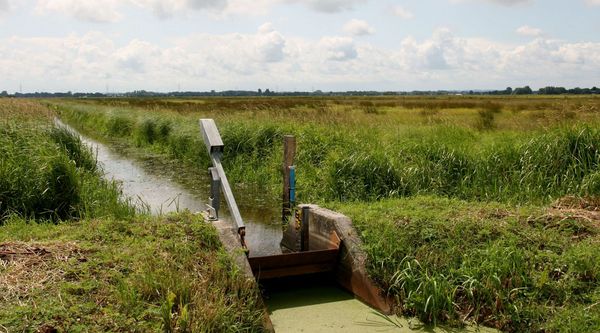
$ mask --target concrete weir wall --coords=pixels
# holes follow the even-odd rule
[[[237,231],[231,224],[218,219],[217,221],[212,222],[218,232],[220,240],[226,250],[231,256],[238,267],[246,277],[246,278],[255,282],[255,279],[251,268],[246,256],[245,249],[241,246]],[[273,325],[270,319],[268,311],[265,304],[263,302],[263,320],[264,326],[267,332],[275,332]],[[207,215],[205,215],[205,219],[208,220]]]
[[[334,270],[335,279],[339,285],[353,294],[360,300],[375,309],[385,314],[392,314],[392,301],[369,277],[365,267],[366,255],[362,249],[362,242],[353,226],[350,218],[342,214],[314,205],[300,205],[299,212],[304,207],[308,207],[309,240],[309,251],[317,251],[330,248],[332,240],[332,233],[335,232],[341,241],[340,244],[337,263]],[[254,280],[251,266],[241,245],[236,229],[224,221],[214,221],[214,225],[218,231],[220,239],[226,249],[247,278]],[[300,248],[300,232],[297,221],[292,221],[284,235],[281,245],[294,252],[298,252]],[[264,317],[265,327],[273,332],[273,327],[269,317],[268,312],[265,306]]]
[[[384,294],[382,290],[369,278],[365,267],[366,255],[362,249],[362,242],[353,226],[350,218],[342,214],[314,205],[304,205],[309,207],[309,250],[323,248],[324,244],[328,242],[334,230],[341,240],[340,250],[338,262],[335,273],[336,279],[339,285],[355,295],[360,300],[385,314],[392,314],[392,300]]]

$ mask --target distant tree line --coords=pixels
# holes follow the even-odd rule
[[[121,93],[101,93],[97,92],[91,93],[73,92],[58,92],[52,93],[46,92],[18,93],[10,94],[6,91],[0,92],[0,97],[33,98],[91,98],[116,97],[224,97],[299,96],[381,96],[440,95],[527,95],[536,94],[540,95],[583,94],[600,94],[600,89],[596,87],[588,88],[575,88],[569,89],[562,87],[548,86],[534,91],[528,86],[514,88],[508,87],[503,90],[470,90],[466,91],[460,90],[412,91],[401,92],[393,91],[336,91],[324,92],[320,90],[310,92],[304,91],[295,91],[275,92],[269,89],[264,90],[260,89],[253,91],[246,90],[206,91],[202,92],[198,91],[174,92],[155,92],[143,90],[136,90],[131,92]]]
[[[562,87],[548,86],[534,91],[528,86],[513,89],[509,87],[504,90],[489,91],[487,94],[496,95],[526,95],[530,94],[549,95],[574,94],[576,95],[581,94],[600,94],[600,89],[596,87],[588,88],[581,88],[577,87],[575,88],[569,89]]]

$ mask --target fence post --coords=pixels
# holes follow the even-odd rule
[[[284,138],[284,150],[282,170],[283,176],[282,215],[282,222],[287,223],[289,218],[291,214],[290,189],[290,167],[294,164],[294,160],[296,151],[296,138],[292,135],[285,135]]]

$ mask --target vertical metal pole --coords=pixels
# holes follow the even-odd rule
[[[301,252],[308,251],[309,251],[309,215],[310,209],[308,206],[304,206],[303,208],[302,206],[301,237]]]
[[[221,187],[219,174],[217,168],[211,167],[209,171],[211,178],[211,190],[210,205],[214,211],[214,217],[213,215],[214,220],[219,220],[220,200],[220,187]]]
[[[290,180],[289,167],[293,165],[296,151],[296,140],[294,136],[290,135],[286,135],[284,138],[284,150],[282,170],[283,176],[282,215],[282,222],[286,224],[291,214],[290,191]]]

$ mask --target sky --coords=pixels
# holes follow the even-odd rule
[[[546,86],[585,87],[600,86],[600,0],[248,0],[0,0],[0,90],[31,92],[39,91],[112,92],[143,90],[167,92],[172,91],[242,90],[313,91],[379,90],[386,91],[496,89],[529,85],[534,89]]]

